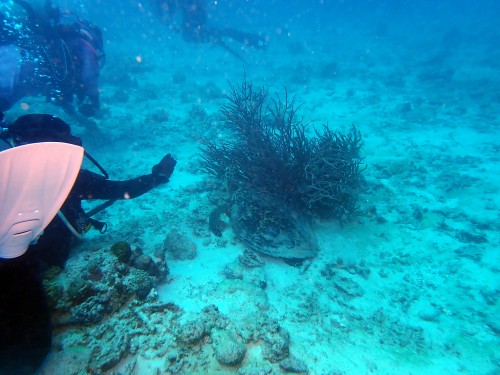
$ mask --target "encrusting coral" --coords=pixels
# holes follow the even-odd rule
[[[130,244],[125,241],[121,241],[114,243],[111,248],[111,252],[117,257],[119,261],[123,263],[127,263],[131,257],[132,251]]]

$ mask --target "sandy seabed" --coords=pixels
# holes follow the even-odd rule
[[[173,229],[193,241],[197,256],[189,260],[167,260],[170,275],[143,300],[130,299],[99,323],[84,325],[58,321],[54,338],[54,347],[41,374],[145,374],[168,373],[191,374],[270,374],[306,370],[311,374],[492,374],[500,372],[499,319],[499,214],[500,164],[498,56],[487,55],[488,46],[470,43],[445,54],[433,43],[372,34],[362,31],[357,35],[340,33],[326,44],[319,40],[308,43],[277,35],[265,51],[244,50],[245,65],[223,50],[212,46],[187,46],[176,40],[168,41],[167,48],[147,49],[134,40],[135,51],[127,54],[111,43],[102,77],[103,118],[90,121],[68,116],[34,98],[27,100],[29,111],[46,111],[63,116],[83,138],[88,151],[108,169],[112,179],[124,179],[145,173],[169,151],[179,162],[170,183],[134,200],[117,202],[98,217],[109,225],[106,235],[91,233],[77,248],[71,262],[86,262],[98,254],[107,254],[113,242],[126,241],[153,257]],[[360,215],[352,222],[342,224],[317,219],[313,226],[321,250],[316,258],[298,268],[265,256],[256,267],[243,267],[240,260],[245,248],[228,228],[219,239],[208,230],[208,215],[215,205],[209,200],[214,189],[213,179],[199,168],[200,139],[227,135],[219,111],[230,83],[239,84],[244,78],[282,95],[284,86],[301,106],[300,115],[317,126],[327,121],[332,128],[347,131],[353,123],[363,134],[366,187],[360,198]],[[241,356],[234,365],[225,356]],[[23,112],[17,107],[10,115]]]

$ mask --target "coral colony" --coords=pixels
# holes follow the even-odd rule
[[[297,114],[299,107],[285,93],[284,100],[278,96],[270,99],[266,88],[257,89],[245,80],[239,87],[231,86],[230,94],[226,96],[228,103],[222,106],[221,111],[228,128],[234,133],[232,139],[203,140],[202,167],[223,182],[228,194],[228,205],[216,208],[215,213],[227,212],[231,219],[233,229],[239,238],[254,250],[270,255],[287,258],[307,258],[316,255],[317,246],[309,228],[310,218],[316,216],[346,220],[356,214],[358,195],[362,184],[360,151],[362,140],[360,132],[353,126],[347,134],[332,130],[325,124],[321,130],[313,129],[314,136],[308,136],[309,126]],[[213,233],[219,232],[216,225],[211,225]],[[211,224],[218,222],[211,217]]]

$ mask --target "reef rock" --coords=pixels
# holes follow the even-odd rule
[[[229,365],[237,365],[241,363],[246,353],[246,348],[244,344],[238,340],[235,334],[231,332],[224,330],[214,331],[212,334],[213,343],[213,347],[217,361],[222,364]]]
[[[194,259],[196,256],[196,245],[191,239],[186,236],[181,234],[174,229],[169,233],[164,241],[163,247],[167,257],[167,259],[181,260],[185,260]]]
[[[304,374],[308,373],[308,369],[304,362],[295,357],[291,355],[289,357],[283,360],[280,364],[280,368],[286,372],[291,373],[295,373]]]
[[[179,337],[181,341],[187,344],[193,344],[199,342],[207,333],[207,329],[203,321],[204,320],[194,320],[185,323],[180,327]]]

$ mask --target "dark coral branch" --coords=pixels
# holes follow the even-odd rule
[[[310,159],[305,168],[308,180],[307,191],[304,198],[310,210],[319,214],[332,214],[336,217],[340,218],[353,215],[357,210],[357,199],[361,186],[361,171],[360,167],[361,161],[359,154],[362,143],[361,133],[353,126],[348,134],[343,134],[333,131],[325,124],[323,133],[316,132],[318,141]]]
[[[202,167],[208,172],[224,180],[231,191],[235,191],[240,187],[263,191],[279,199],[292,208],[304,212],[341,218],[355,214],[361,181],[360,172],[361,161],[359,156],[362,140],[360,132],[354,127],[346,134],[331,130],[326,124],[321,131],[315,130],[315,137],[308,137],[306,133],[307,124],[296,115],[300,107],[295,105],[294,99],[290,100],[286,91],[283,101],[277,94],[267,106],[268,91],[263,88],[256,90],[251,83],[244,81],[239,87],[231,86],[230,94],[225,97],[229,101],[220,109],[228,126],[237,137],[233,140],[203,140]]]

